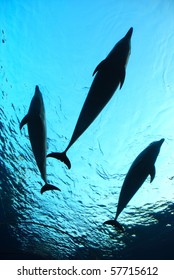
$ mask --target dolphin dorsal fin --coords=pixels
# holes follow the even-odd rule
[[[98,71],[103,69],[105,67],[106,63],[106,59],[105,59],[101,61],[97,66],[94,71],[92,76],[94,76],[97,71],[98,73]]]
[[[20,131],[24,125],[28,123],[28,113],[22,120],[20,123]]]
[[[155,168],[154,164],[151,168],[149,173],[151,177],[150,182],[151,184],[153,180],[154,180],[156,171]]]

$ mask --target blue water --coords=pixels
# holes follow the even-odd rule
[[[174,0],[152,0],[141,1],[135,0],[85,0],[63,1],[49,0],[0,0],[0,118],[0,259],[174,259],[174,128]],[[40,190],[43,185],[31,148],[26,127],[20,132],[19,123],[26,114],[37,83],[42,91],[46,111],[48,152],[64,150],[68,144],[82,106],[93,79],[92,74],[99,62],[104,59],[113,47],[126,33],[133,25],[132,46],[131,55],[128,63],[125,82],[121,90],[117,90],[110,102],[95,121],[70,149],[68,153],[73,167],[69,170],[60,162],[50,157],[47,161],[47,173],[49,181],[60,188],[61,192],[48,192],[41,195]],[[150,143],[165,137],[156,165],[156,176],[151,185],[149,177],[119,217],[119,221],[125,228],[125,233],[115,231],[112,227],[102,225],[105,220],[114,218],[120,190],[126,174],[135,157]]]

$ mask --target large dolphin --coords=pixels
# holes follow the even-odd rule
[[[42,179],[44,180],[45,184],[41,189],[41,193],[48,190],[59,190],[60,192],[60,189],[52,185],[47,183],[46,172],[46,130],[45,111],[44,104],[41,92],[40,91],[38,86],[36,86],[35,89],[35,93],[31,101],[28,113],[22,120],[20,124],[20,130],[26,123],[28,127],[28,129],[29,137],[35,159],[41,174]]]
[[[65,163],[70,170],[71,164],[66,154],[68,150],[73,144],[90,125],[95,119],[109,101],[113,95],[118,86],[120,85],[120,89],[122,88],[125,78],[126,67],[130,53],[131,47],[131,38],[133,31],[132,26],[127,33],[114,47],[108,55],[96,68],[93,73],[93,75],[96,74],[93,81],[88,94],[81,111],[78,119],[73,133],[70,141],[67,147],[64,152],[60,153],[55,152],[47,155],[47,157],[52,157],[57,159]]]
[[[161,140],[153,142],[140,153],[134,161],[131,166],[126,176],[122,186],[120,194],[117,208],[116,215],[114,220],[109,220],[104,222],[104,224],[108,224],[116,227],[122,230],[124,230],[123,229],[122,225],[116,220],[125,207],[141,186],[149,175],[151,176],[150,183],[151,183],[155,177],[155,162],[157,158],[160,151],[161,145],[163,144],[164,140],[165,139],[161,139]]]

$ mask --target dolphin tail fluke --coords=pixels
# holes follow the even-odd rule
[[[57,159],[66,164],[69,170],[71,167],[71,163],[68,157],[67,156],[65,151],[61,153],[56,153],[58,152],[48,154],[47,157],[52,157]]]
[[[53,185],[47,183],[41,188],[41,191],[40,191],[42,195],[45,191],[52,190],[56,190],[61,191],[59,188]]]
[[[121,229],[119,230],[124,231],[124,229],[122,225],[117,221],[115,219],[113,220],[109,220],[104,222],[104,224],[106,224],[114,226],[116,228]]]

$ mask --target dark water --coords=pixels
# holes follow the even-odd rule
[[[174,170],[174,88],[173,84],[174,70],[174,48],[174,2],[169,0],[165,1],[60,1],[1,1],[0,18],[1,25],[0,64],[0,211],[0,259],[174,259],[174,186],[173,182]],[[113,98],[97,119],[72,147],[68,152],[73,167],[69,171],[62,163],[52,159],[47,159],[47,173],[49,181],[60,188],[62,192],[39,193],[43,183],[33,156],[26,127],[20,133],[19,124],[27,111],[37,83],[43,95],[46,112],[48,143],[48,151],[63,151],[68,143],[81,108],[93,79],[92,74],[97,65],[108,53],[118,40],[122,38],[131,26],[135,27],[132,39],[132,50],[123,87]],[[156,176],[152,184],[147,180],[119,217],[119,221],[126,228],[124,233],[115,230],[111,227],[102,225],[104,221],[114,217],[120,189],[128,169],[135,158],[150,142],[161,139],[166,138],[156,163]]]

